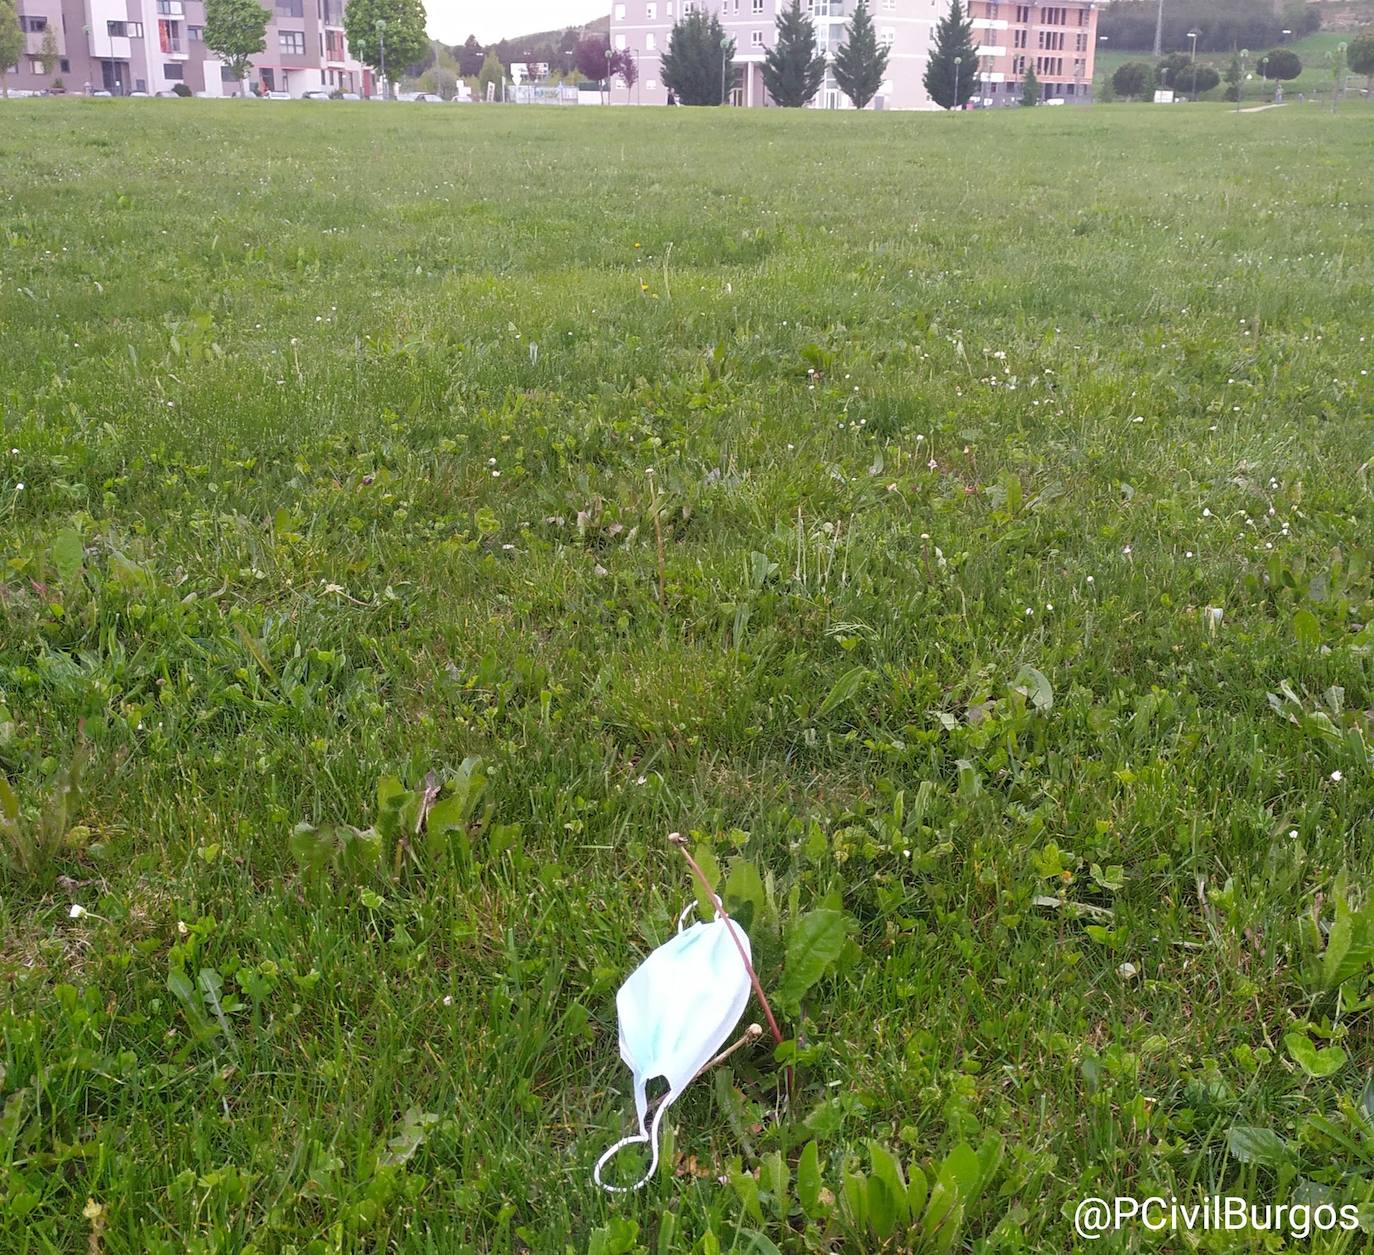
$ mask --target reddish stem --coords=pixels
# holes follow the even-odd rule
[[[776,1043],[781,1045],[784,1040],[767,998],[749,956],[740,939],[733,921],[728,914],[721,899],[715,892],[708,879],[686,847],[686,839],[677,833],[669,834],[669,841],[678,846],[692,871],[715,905],[717,912],[726,924],[727,930],[747,970],[753,990],[762,1007],[770,1030]],[[794,1091],[794,1069],[790,1063],[787,1067],[787,1084],[789,1099]]]

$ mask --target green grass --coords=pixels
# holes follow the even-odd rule
[[[1329,99],[1333,84],[1330,56],[1339,44],[1349,42],[1354,32],[1320,30],[1302,38],[1289,41],[1283,45],[1298,55],[1303,63],[1302,73],[1296,79],[1282,83],[1285,95],[1292,103],[1299,94]],[[1149,50],[1108,50],[1105,45],[1100,45],[1094,61],[1094,89],[1100,91],[1101,87],[1122,64],[1132,61],[1155,62]],[[1259,102],[1271,100],[1279,83],[1262,79],[1258,71],[1258,60],[1269,48],[1250,49],[1245,68],[1252,77],[1245,82],[1244,99]],[[1222,85],[1203,95],[1204,100],[1221,101],[1226,87],[1224,77],[1231,61],[1231,53],[1198,52],[1198,65],[1212,65],[1223,78]],[[1358,99],[1366,85],[1364,77],[1347,72],[1346,91],[1348,99]],[[1186,92],[1189,85],[1185,82],[1175,86]]]
[[[2,1251],[768,1251],[909,1249],[882,1147],[932,1176],[944,1162],[962,1211],[954,1248],[1066,1250],[1081,1195],[1241,1193],[1255,1201],[1370,1200],[1374,1179],[1371,695],[1373,326],[1373,131],[1365,111],[1075,110],[919,116],[72,100],[0,104],[0,421],[0,769],[18,794],[0,879],[0,1247]],[[695,891],[666,834],[691,832],[724,872],[797,1059],[795,1095],[779,1112],[782,1069],[764,1045],[739,1054],[674,1107],[663,1175],[635,1197],[606,1197],[588,1183],[593,1161],[626,1128],[630,1081],[617,1056],[614,992]],[[799,919],[840,910],[849,939],[801,997],[778,996]],[[430,770],[447,783],[423,836],[403,804]],[[1349,1233],[1314,1249],[1363,1250]]]

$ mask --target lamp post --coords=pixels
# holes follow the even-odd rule
[[[383,88],[382,97],[384,101],[388,98],[388,85],[385,64],[385,36],[386,20],[378,19],[375,23],[375,29],[379,36],[380,48],[380,72],[383,82]]]
[[[725,105],[727,101],[726,90],[726,80],[727,50],[730,44],[729,38],[723,36],[720,42],[721,56],[721,105]]]
[[[1281,31],[1285,44],[1288,37],[1292,35],[1292,30],[1288,28],[1285,28]]]
[[[959,105],[959,76],[962,57],[956,55],[953,59],[955,69],[954,80],[954,100],[952,108],[958,109]]]
[[[1162,36],[1164,0],[1158,0],[1157,15],[1153,49],[1153,56],[1157,60],[1161,57],[1162,47]]]
[[[1191,51],[1190,55],[1192,70],[1192,99],[1196,102],[1197,92],[1196,44],[1200,33],[1195,29],[1188,32],[1188,37],[1191,42]]]
[[[610,104],[610,91],[611,65],[613,57],[612,49],[608,46],[605,51],[606,65],[605,87],[606,91],[606,103]]]
[[[1237,96],[1236,105],[1236,112],[1240,113],[1243,87],[1246,78],[1245,71],[1245,61],[1248,54],[1248,50],[1242,49],[1239,55],[1239,68],[1240,72],[1236,87]]]

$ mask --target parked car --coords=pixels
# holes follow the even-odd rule
[[[348,101],[360,101],[362,98],[360,94],[352,92],[343,92],[341,95],[341,99]]]
[[[309,100],[330,100],[332,96],[331,92],[327,90],[310,90],[303,93],[301,98]]]
[[[291,100],[290,92],[280,91],[270,91],[265,94],[267,99],[276,100]]]

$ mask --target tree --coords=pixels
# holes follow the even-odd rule
[[[470,35],[457,52],[457,57],[460,76],[466,78],[479,74],[484,60],[484,52],[475,35]]]
[[[976,87],[978,67],[971,20],[966,19],[960,0],[951,0],[949,12],[938,24],[923,81],[929,97],[945,109],[961,108],[968,100]]]
[[[1035,72],[1034,66],[1030,65],[1027,69],[1023,83],[1021,105],[1028,107],[1033,107],[1039,104],[1041,96],[1041,85]]]
[[[587,79],[598,82],[606,78],[608,73],[608,57],[609,45],[606,40],[597,36],[587,36],[579,40],[574,50],[574,64],[578,71]]]
[[[810,103],[818,91],[824,78],[826,66],[825,56],[818,53],[814,26],[802,13],[800,0],[792,0],[791,5],[777,15],[776,24],[777,37],[774,46],[767,51],[762,66],[763,83],[777,105],[784,107],[802,107]]]
[[[852,19],[845,29],[845,42],[837,49],[832,67],[836,83],[857,109],[864,109],[880,90],[886,74],[889,53],[887,47],[878,43],[874,27],[865,0],[860,0]]]
[[[1301,58],[1290,50],[1281,48],[1272,50],[1262,55],[1260,62],[1261,76],[1268,80],[1277,81],[1290,81],[1298,77],[1302,70]]]
[[[1366,76],[1371,100],[1374,101],[1374,29],[1357,34],[1347,45],[1347,64],[1352,72]]]
[[[1332,52],[1328,54],[1332,71],[1333,89],[1332,108],[1334,112],[1336,101],[1343,97],[1346,73],[1348,64],[1347,55],[1347,46],[1346,42],[1340,42]]]
[[[1239,101],[1243,79],[1243,69],[1239,57],[1234,55],[1225,75],[1225,80],[1228,85],[1224,96],[1227,101],[1235,102]]]
[[[390,78],[399,79],[406,69],[423,60],[431,44],[425,30],[426,15],[420,0],[348,0],[344,13],[344,30],[348,47],[353,56],[380,74],[385,63]]]
[[[8,97],[8,72],[16,66],[25,49],[25,35],[20,25],[15,0],[0,0],[0,93]]]
[[[38,54],[45,75],[52,76],[60,64],[61,56],[53,27],[49,25],[45,30]]]
[[[1241,47],[1258,48],[1272,46],[1285,40],[1284,29],[1299,37],[1320,27],[1323,4],[1309,4],[1304,0],[1169,0],[1163,7],[1162,46],[1167,49],[1190,48],[1189,32],[1196,31],[1198,51],[1227,52]],[[1111,49],[1143,51],[1152,48],[1157,15],[1160,11],[1157,0],[1113,0],[1100,8],[1098,34],[1106,38]]]
[[[1139,99],[1148,97],[1152,93],[1155,80],[1152,67],[1146,62],[1127,62],[1119,66],[1112,76],[1113,89],[1118,97]]]
[[[265,29],[271,14],[258,0],[205,0],[206,19],[203,34],[203,42],[231,71],[240,84],[247,78],[251,58],[265,50]]]
[[[501,84],[505,78],[505,70],[498,58],[496,51],[494,48],[487,50],[484,60],[477,78],[477,98],[481,101],[486,101],[488,84]]]
[[[724,100],[723,86],[727,65],[734,58],[735,42],[726,36],[716,14],[706,14],[698,10],[679,20],[670,33],[668,45],[660,60],[661,77],[665,87],[672,90],[682,105],[720,105]]]
[[[638,79],[638,66],[632,54],[627,50],[621,50],[614,53],[611,60],[611,71],[612,75],[619,77],[623,85],[627,90],[633,88]]]

